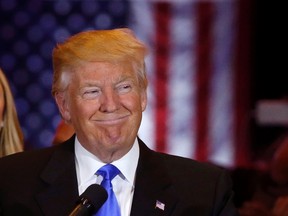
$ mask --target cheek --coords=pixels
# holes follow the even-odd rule
[[[79,118],[79,116],[85,117],[91,117],[99,108],[99,106],[97,102],[93,101],[86,101],[80,100],[82,101],[79,101],[72,106],[71,107],[71,114],[80,119],[81,121],[81,117]]]
[[[129,94],[131,95],[125,95],[120,97],[120,102],[123,106],[132,111],[135,110],[140,109],[138,108],[140,104],[140,99],[138,95],[134,94]]]

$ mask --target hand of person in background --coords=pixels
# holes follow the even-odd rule
[[[70,125],[66,123],[62,120],[61,120],[56,129],[56,131],[53,139],[52,144],[55,145],[59,144],[65,141],[71,137],[74,133],[74,128]]]
[[[272,216],[271,210],[266,206],[262,203],[257,201],[248,201],[243,204],[243,205],[239,210],[239,215],[242,216]]]
[[[287,216],[288,214],[288,196],[282,196],[278,198],[275,203],[272,211],[272,215],[275,216]]]

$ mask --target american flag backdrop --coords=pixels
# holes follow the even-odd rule
[[[148,60],[148,70],[150,83],[149,94],[149,103],[139,135],[153,148],[160,151],[192,158],[203,161],[208,161],[225,166],[241,166],[247,164],[249,160],[248,137],[248,119],[247,110],[249,83],[248,59],[242,58],[239,53],[244,52],[248,56],[245,38],[248,34],[248,29],[241,28],[246,21],[242,15],[249,16],[249,10],[240,1],[223,0],[213,1],[175,1],[165,2],[161,1],[145,2],[134,1],[132,5],[133,17],[132,27],[141,38],[150,46],[151,54]]]
[[[52,71],[51,52],[56,43],[62,41],[69,36],[78,32],[89,29],[105,29],[119,27],[130,27],[140,39],[149,46],[150,52],[146,60],[149,83],[148,94],[148,106],[144,114],[139,135],[152,149],[203,161],[208,161],[226,167],[245,166],[250,162],[249,141],[249,61],[249,21],[250,7],[249,0],[189,0],[169,1],[159,0],[143,1],[137,0],[123,1],[119,0],[103,1],[71,1],[67,0],[55,1],[28,1],[20,4],[17,0],[2,0],[1,4],[0,37],[1,42],[0,57],[1,66],[9,78],[14,93],[20,120],[27,143],[27,149],[49,146],[60,118],[56,107],[50,94]]]

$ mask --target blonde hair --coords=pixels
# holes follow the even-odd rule
[[[1,69],[0,70],[0,84],[3,89],[4,97],[3,123],[3,127],[0,130],[0,157],[1,157],[18,152],[23,151],[23,136],[21,128],[19,122],[17,114],[13,96],[11,92],[10,87],[5,75]]]
[[[79,33],[71,37],[62,44],[58,44],[53,51],[53,67],[54,71],[52,89],[52,95],[65,90],[69,84],[69,77],[68,73],[72,73],[75,68],[79,67],[82,63],[95,61],[99,61],[115,63],[123,62],[124,63],[132,63],[137,73],[139,83],[143,88],[147,89],[147,79],[144,59],[147,52],[147,50],[143,43],[138,40],[130,29],[126,28],[120,28],[122,29],[106,30],[92,30]]]

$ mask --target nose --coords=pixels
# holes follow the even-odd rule
[[[119,97],[116,92],[112,89],[107,89],[102,93],[101,98],[101,102],[100,111],[103,112],[107,112],[107,113],[116,111],[119,107]]]

